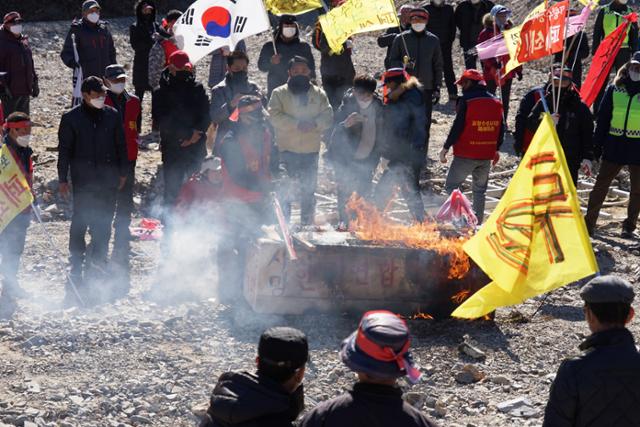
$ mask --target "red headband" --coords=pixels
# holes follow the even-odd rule
[[[360,350],[361,350],[366,354],[376,360],[386,362],[396,362],[401,370],[406,371],[407,365],[405,360],[405,356],[408,352],[410,345],[410,340],[407,339],[406,343],[397,354],[391,347],[382,347],[370,340],[364,333],[360,327],[357,334],[356,340],[356,344]]]
[[[241,113],[245,113],[254,111],[258,109],[258,108],[262,108],[262,102],[260,101],[256,101],[255,103],[251,104],[241,107],[236,108],[232,113],[229,118],[230,121],[234,121],[235,122],[238,120]]]
[[[32,125],[31,121],[25,120],[21,121],[15,122],[6,122],[3,126],[4,130],[10,129],[14,129],[27,128],[32,126]]]

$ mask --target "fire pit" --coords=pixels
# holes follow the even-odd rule
[[[255,312],[275,314],[302,314],[310,312],[351,311],[360,312],[373,309],[387,309],[409,316],[422,314],[422,317],[445,318],[463,301],[491,281],[464,253],[461,248],[464,238],[439,231],[437,225],[431,224],[411,227],[381,222],[394,229],[393,240],[372,239],[372,230],[355,220],[349,232],[337,232],[332,230],[296,233],[294,237],[298,260],[290,261],[283,242],[273,235],[258,240],[248,257],[244,290],[245,297]],[[438,234],[414,241],[420,232]],[[402,232],[409,233],[409,240],[403,238]],[[376,218],[370,214],[366,218]]]

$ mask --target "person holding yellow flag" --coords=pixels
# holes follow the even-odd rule
[[[27,230],[30,223],[31,211],[29,206],[32,199],[29,189],[25,188],[18,175],[21,173],[26,179],[29,188],[31,187],[33,170],[31,157],[33,152],[30,146],[31,123],[28,114],[15,112],[8,116],[4,125],[5,135],[0,146],[0,218],[0,266],[0,274],[2,278],[2,288],[0,292],[0,319],[10,317],[15,308],[16,299],[25,297],[26,293],[18,284],[17,275],[21,257],[25,244]],[[5,218],[10,218],[13,213],[13,218],[3,230],[1,225],[5,223]],[[9,164],[13,161],[18,170],[10,170]],[[7,152],[11,158],[4,157]],[[28,197],[29,203],[24,203]],[[20,209],[26,204],[26,208]]]

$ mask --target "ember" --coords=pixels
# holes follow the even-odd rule
[[[462,279],[469,272],[470,262],[462,246],[471,236],[443,237],[436,223],[419,223],[408,226],[391,222],[374,206],[362,198],[354,194],[347,203],[347,211],[356,217],[349,223],[349,230],[355,234],[360,240],[373,242],[384,245],[397,246],[435,251],[441,255],[450,257],[450,266],[448,279]]]
[[[463,302],[467,299],[468,299],[471,294],[471,290],[462,290],[451,298],[452,301],[457,304],[461,304]]]

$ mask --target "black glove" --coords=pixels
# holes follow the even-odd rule
[[[441,95],[441,91],[439,87],[436,87],[433,92],[432,97],[432,104],[435,105],[439,103]]]
[[[40,92],[39,84],[37,78],[33,83],[32,92],[31,94],[33,98],[37,98],[39,96]]]

